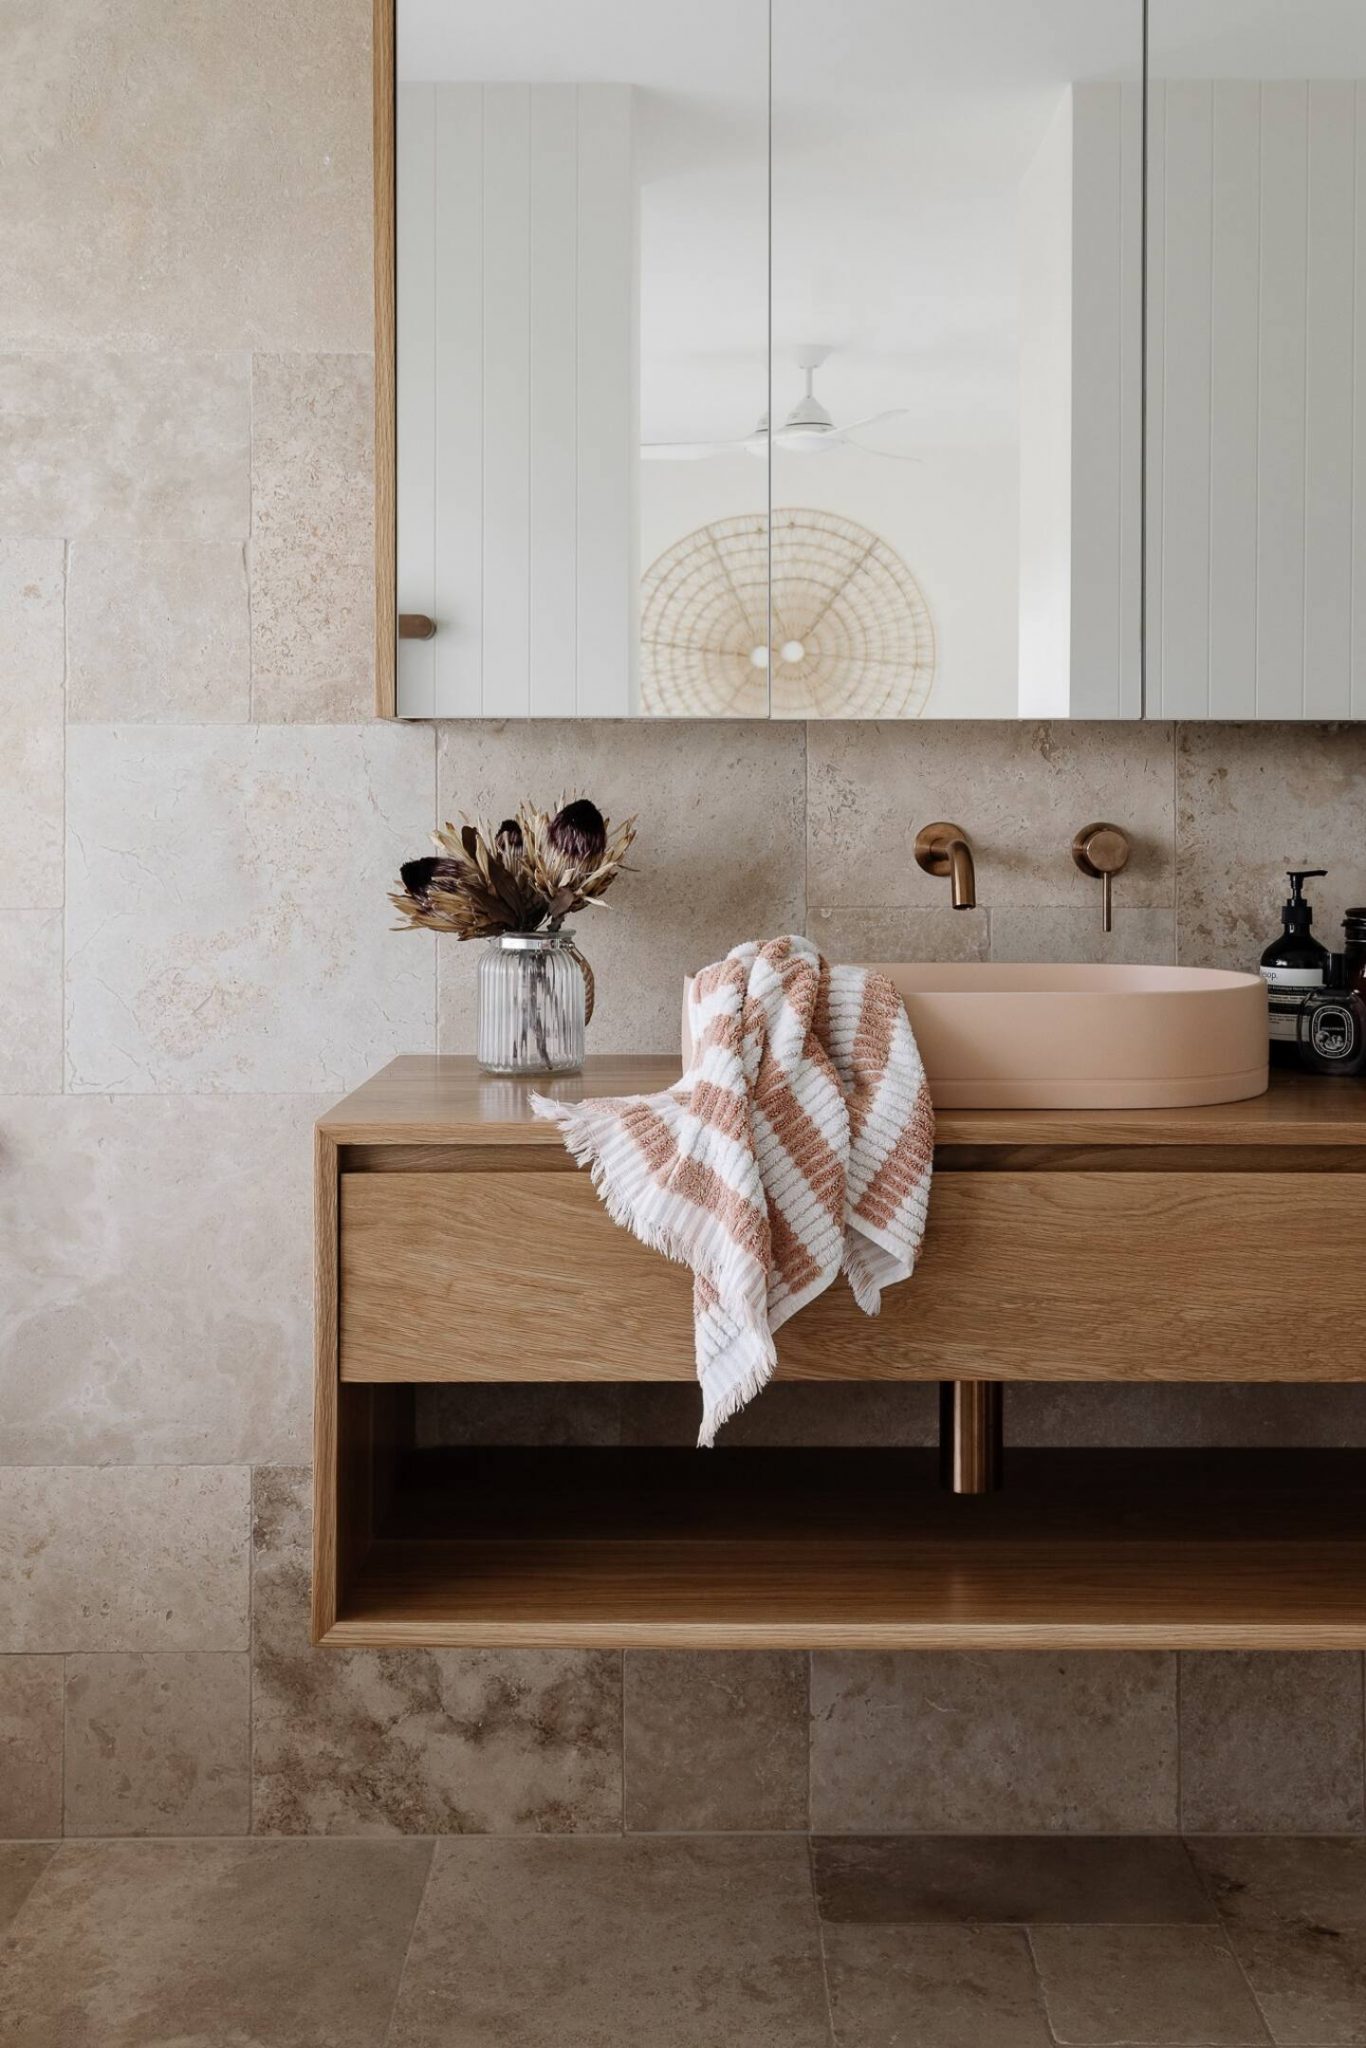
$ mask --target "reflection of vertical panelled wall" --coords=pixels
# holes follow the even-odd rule
[[[1353,545],[1354,517],[1366,513],[1366,354],[1356,348],[1366,315],[1366,84],[1238,81],[1154,81],[1150,103],[1148,705],[1162,718],[1366,717],[1366,551]]]
[[[629,86],[421,85],[398,87],[398,610],[429,614],[437,623],[433,639],[399,644],[398,709],[403,716],[612,716],[632,709],[637,598],[637,210]]]
[[[1068,87],[1020,190],[1020,713],[1037,717],[1140,716],[1142,705],[1140,615],[1142,104],[1139,86],[1115,83]]]

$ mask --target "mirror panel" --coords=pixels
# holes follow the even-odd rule
[[[775,0],[773,105],[774,715],[793,717],[1139,716],[1140,710],[1142,3],[1131,0]]]
[[[1366,512],[1366,10],[1358,0],[1150,0],[1147,657],[1149,714],[1172,719],[1366,717],[1366,561],[1356,537]]]
[[[686,11],[639,5],[637,0],[509,0],[495,9],[452,8],[443,0],[397,0],[395,105],[398,714],[413,716],[767,715],[767,444],[755,435],[768,401],[768,25],[766,0],[696,0]],[[699,439],[736,444],[715,462],[660,453]],[[719,576],[716,547],[688,536],[719,521],[731,535]]]

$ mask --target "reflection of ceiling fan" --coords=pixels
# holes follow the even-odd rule
[[[828,348],[808,347],[796,351],[796,364],[805,374],[805,394],[788,414],[785,422],[770,433],[769,417],[765,413],[751,434],[734,441],[644,444],[641,454],[653,460],[698,460],[742,450],[761,455],[767,452],[771,441],[781,452],[806,453],[849,442],[857,432],[902,416],[906,408],[895,408],[838,426],[814,394],[814,376],[831,352]],[[881,454],[887,452],[864,447],[863,452]]]

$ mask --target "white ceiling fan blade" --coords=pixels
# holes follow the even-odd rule
[[[894,408],[850,423],[836,426],[828,438],[838,440],[844,440],[855,433],[897,418],[906,416],[907,408]]]
[[[640,451],[643,459],[680,461],[706,459],[743,449],[747,445],[744,440],[721,442],[696,442],[643,444]]]

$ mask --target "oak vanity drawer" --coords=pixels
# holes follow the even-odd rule
[[[936,1175],[922,1263],[910,1284],[889,1291],[879,1318],[863,1317],[842,1281],[788,1324],[779,1337],[780,1376],[797,1379],[1351,1380],[1360,1376],[1357,1347],[1345,1340],[1366,1276],[1366,1174],[973,1171]],[[690,1276],[610,1222],[585,1172],[344,1172],[340,1178],[339,1349],[341,1378],[354,1381],[683,1380],[693,1377]]]

